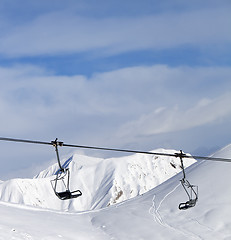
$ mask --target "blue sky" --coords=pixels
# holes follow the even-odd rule
[[[231,18],[231,1],[156,1],[152,0],[142,1],[81,1],[77,0],[57,1],[10,1],[2,0],[0,4],[0,109],[1,119],[0,136],[49,141],[58,138],[67,143],[149,150],[160,148],[172,148],[195,154],[206,155],[231,142],[230,136],[231,124]],[[0,179],[18,176],[31,176],[44,167],[55,161],[53,150],[42,147],[11,143],[1,143],[0,148],[2,154],[1,161],[4,165]],[[87,154],[109,156],[114,153],[101,153],[91,152]],[[69,154],[72,150],[62,149],[62,155]]]

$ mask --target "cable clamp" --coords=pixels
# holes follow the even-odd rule
[[[51,141],[52,145],[55,147],[59,146],[63,146],[63,142],[58,141],[58,138],[57,138],[53,141]]]
[[[181,149],[180,152],[181,153],[176,153],[174,154],[176,158],[179,157],[181,159],[185,157],[187,155],[183,153]]]

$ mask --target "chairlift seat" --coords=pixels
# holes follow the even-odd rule
[[[179,205],[179,209],[182,210],[187,210],[187,209],[195,206],[197,201],[197,199],[190,199],[190,200],[184,203],[180,203]]]
[[[76,198],[82,195],[82,192],[79,190],[77,190],[72,192],[69,190],[67,190],[63,192],[56,192],[56,196],[57,195],[59,199],[64,200],[66,200]]]

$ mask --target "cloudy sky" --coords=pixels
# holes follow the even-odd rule
[[[158,148],[182,149],[193,154],[207,155],[231,142],[231,2],[227,0],[192,1],[174,0],[159,1],[153,0],[132,0],[123,1],[101,0],[97,1],[89,0],[43,0],[39,1],[23,0],[16,1],[0,0],[0,137],[7,137],[51,141],[57,137],[66,143],[141,150],[152,150]],[[37,146],[26,144],[0,142],[1,161],[0,180],[12,177],[30,177],[38,171],[55,161],[54,150],[48,146]],[[87,153],[93,155],[115,156],[115,153],[97,153],[93,151]],[[74,149],[60,149],[61,155],[70,154]]]

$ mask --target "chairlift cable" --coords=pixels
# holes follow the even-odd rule
[[[40,141],[30,140],[18,139],[10,138],[0,137],[0,140],[5,141],[20,142],[25,143],[40,144],[49,145],[53,145],[53,143],[51,142],[46,142]]]
[[[66,144],[62,142],[58,141],[56,142],[57,146],[70,147],[76,148],[91,149],[96,150],[111,151],[118,152],[135,153],[144,154],[161,156],[178,157],[188,158],[192,159],[205,160],[218,161],[227,162],[231,162],[231,159],[215,157],[207,157],[201,156],[187,155],[185,154],[181,155],[181,153],[170,154],[166,153],[162,153],[143,151],[136,150],[122,149],[112,148],[100,147],[92,146],[80,145]],[[54,143],[55,141],[48,142],[31,140],[20,139],[8,138],[4,137],[0,137],[0,141],[8,141],[17,142],[28,143],[37,144],[50,145],[54,145]]]
[[[77,145],[67,144],[63,143],[63,146],[68,147],[82,148],[87,149],[101,150],[110,151],[119,152],[134,153],[147,154],[151,155],[168,156],[176,157],[176,155],[175,154],[161,153],[149,152],[145,151],[133,150],[123,149],[111,148],[101,147],[91,146],[81,145]]]

